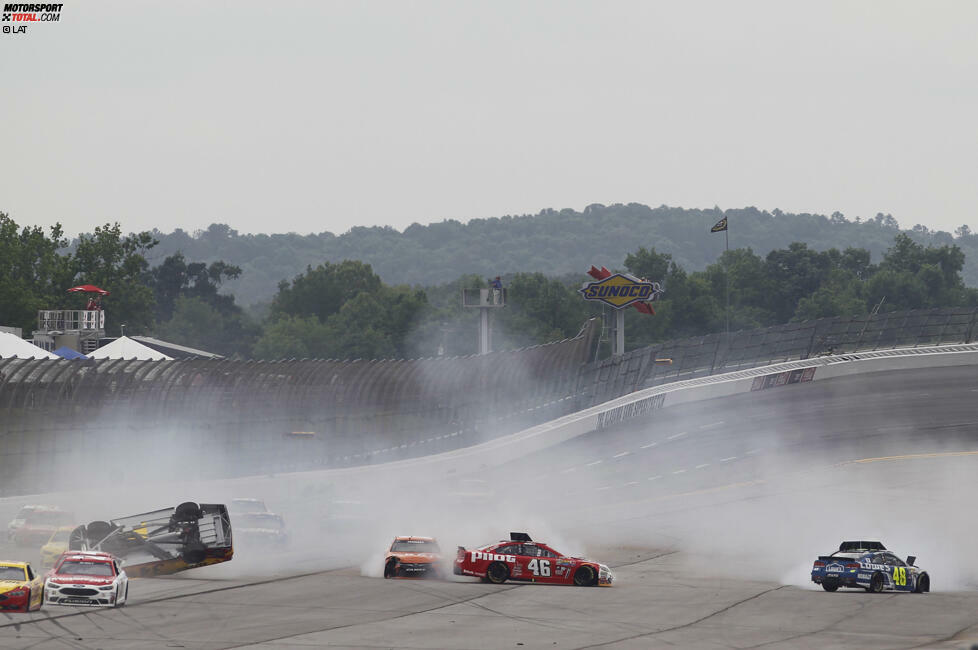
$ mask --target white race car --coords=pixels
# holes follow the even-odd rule
[[[58,605],[102,607],[121,607],[127,602],[128,592],[128,578],[115,557],[107,553],[84,551],[66,551],[57,561],[53,570],[46,576],[44,588],[44,604]]]

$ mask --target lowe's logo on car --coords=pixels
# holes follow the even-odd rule
[[[486,560],[504,562],[515,563],[516,559],[515,555],[509,555],[497,554],[479,551],[472,551],[471,553],[472,561],[481,560]]]
[[[598,281],[586,283],[579,291],[586,300],[599,301],[617,309],[623,308],[636,302],[651,300],[655,294],[662,292],[656,287],[657,283],[641,281],[629,275],[617,273]]]

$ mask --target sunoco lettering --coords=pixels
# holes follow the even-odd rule
[[[611,286],[605,285],[593,286],[588,286],[585,296],[587,298],[626,297],[635,297],[648,298],[652,291],[652,286],[648,285],[637,285]]]

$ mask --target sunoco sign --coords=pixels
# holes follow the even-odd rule
[[[634,303],[648,301],[661,290],[657,290],[656,283],[639,280],[626,274],[616,273],[598,281],[586,283],[579,291],[586,300],[598,301],[617,309],[621,309]]]

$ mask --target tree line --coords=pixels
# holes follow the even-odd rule
[[[345,233],[283,234],[245,234],[219,223],[191,233],[179,229],[169,233],[155,231],[150,234],[160,242],[152,253],[158,260],[178,252],[201,263],[223,260],[242,269],[242,274],[224,284],[243,306],[272,300],[281,279],[291,278],[325,261],[336,262],[351,258],[368,264],[386,284],[424,286],[456,279],[467,273],[489,276],[539,271],[551,276],[576,275],[593,260],[604,260],[607,267],[635,251],[637,241],[669,255],[688,272],[705,270],[724,250],[723,237],[703,237],[721,217],[728,217],[731,247],[738,248],[749,246],[762,255],[800,241],[817,251],[853,246],[869,250],[874,260],[878,261],[900,231],[926,246],[958,245],[968,257],[961,274],[969,286],[978,286],[978,237],[963,225],[953,233],[930,230],[920,224],[902,232],[896,218],[882,213],[867,218],[772,211],[753,209],[688,209],[632,203],[609,205],[592,204],[581,210],[547,209],[532,215],[514,215],[467,221],[447,220],[426,225],[414,224],[401,231],[390,227],[356,227]]]
[[[230,356],[273,360],[285,358],[409,358],[474,354],[477,349],[478,311],[461,307],[461,290],[486,287],[486,277],[469,273],[436,285],[386,284],[371,265],[359,260],[320,263],[280,282],[272,299],[260,308],[243,309],[227,290],[228,283],[241,278],[242,268],[222,260],[190,261],[181,250],[160,259],[154,233],[123,234],[119,224],[106,224],[69,245],[59,224],[47,229],[19,226],[7,215],[0,212],[0,324],[34,330],[38,309],[83,309],[84,296],[64,292],[75,284],[95,284],[112,292],[105,302],[109,335],[118,335],[124,323],[129,334],[144,334]],[[957,244],[925,245],[900,231],[875,265],[867,248],[848,247],[818,251],[798,241],[760,256],[749,247],[726,251],[702,270],[687,270],[672,254],[640,245],[619,262],[590,255],[577,263],[579,267],[592,262],[660,282],[666,292],[654,304],[656,316],[646,316],[629,309],[626,325],[628,348],[724,330],[728,289],[730,329],[738,330],[830,316],[854,316],[879,311],[978,305],[978,289],[967,288],[962,276],[966,256]],[[552,274],[522,271],[503,275],[509,298],[507,307],[493,311],[495,349],[510,349],[573,337],[588,318],[602,315],[601,305],[584,301],[577,290],[590,278],[580,273]]]

